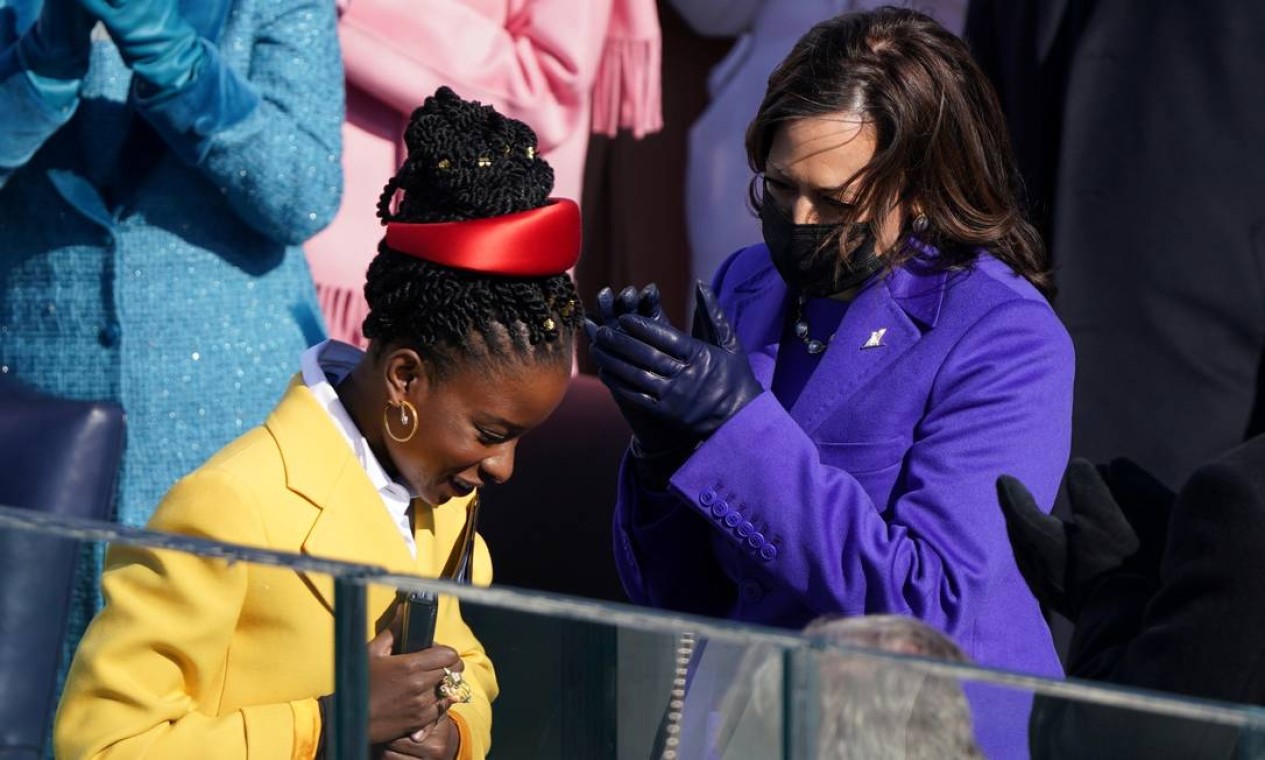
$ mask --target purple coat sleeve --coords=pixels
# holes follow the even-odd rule
[[[767,391],[720,428],[671,478],[671,496],[644,493],[626,467],[621,485],[617,553],[628,590],[634,601],[715,614],[716,605],[733,605],[735,581],[755,577],[784,599],[767,620],[759,611],[729,608],[728,615],[755,622],[798,626],[804,621],[785,618],[788,605],[804,619],[820,614],[902,613],[912,615],[968,643],[981,606],[1007,603],[993,592],[998,579],[1013,573],[1013,560],[996,500],[995,479],[1007,472],[1031,484],[1040,504],[1051,505],[1066,460],[1069,435],[1072,348],[1065,332],[1046,303],[1010,298],[967,324],[936,366],[917,417],[908,420],[909,445],[890,490],[861,480],[834,462],[831,447],[813,439]],[[673,498],[675,505],[658,507],[655,523],[638,522],[647,498]],[[840,401],[883,414],[886,405],[871,392]],[[894,382],[871,386],[895,397],[908,391]],[[734,580],[717,587],[717,574]],[[716,519],[722,503],[727,520]]]

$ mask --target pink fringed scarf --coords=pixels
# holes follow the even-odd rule
[[[655,0],[613,0],[605,43],[592,92],[592,132],[613,137],[620,128],[629,129],[637,139],[662,129],[661,78],[661,33]]]

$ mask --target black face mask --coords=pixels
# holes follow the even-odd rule
[[[837,224],[796,224],[767,196],[761,205],[760,214],[764,239],[769,249],[775,267],[788,286],[806,296],[817,297],[831,296],[862,284],[882,266],[881,259],[875,255],[875,238],[868,224],[849,224],[851,250],[842,258],[837,244],[843,227]]]

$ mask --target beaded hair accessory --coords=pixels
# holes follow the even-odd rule
[[[489,274],[520,277],[550,276],[564,273],[578,262],[581,248],[581,218],[577,203],[567,198],[550,198],[546,205],[535,209],[498,216],[457,221],[424,223],[388,222],[385,241],[392,250],[447,267]]]

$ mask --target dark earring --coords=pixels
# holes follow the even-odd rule
[[[913,232],[921,234],[929,228],[930,224],[928,217],[925,214],[919,213],[912,223],[912,228]]]

